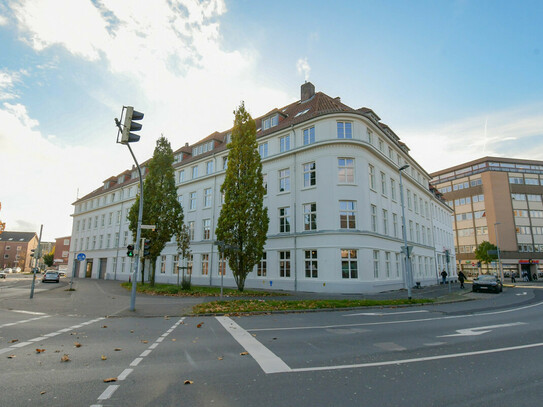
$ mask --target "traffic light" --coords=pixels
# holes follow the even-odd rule
[[[127,257],[133,257],[134,255],[134,245],[131,244],[127,246]]]
[[[35,250],[37,249],[31,249],[31,252],[30,257],[35,257]]]
[[[144,240],[143,251],[143,256],[145,257],[150,255],[150,249],[151,241],[150,239],[146,239]]]
[[[134,110],[133,106],[126,106],[124,124],[122,131],[121,140],[121,144],[126,144],[131,142],[135,142],[139,141],[140,137],[139,135],[131,133],[133,131],[139,131],[142,127],[141,123],[133,122],[138,120],[142,120],[145,114]]]

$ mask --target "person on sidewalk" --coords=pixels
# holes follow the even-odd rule
[[[466,277],[461,270],[460,272],[459,270],[458,275],[458,279],[460,283],[460,288],[462,289],[466,288],[464,286],[464,282],[466,279]]]
[[[513,272],[511,272],[511,283],[516,283],[516,274],[513,270]]]
[[[442,280],[442,284],[446,284],[447,276],[448,275],[446,271],[445,270],[444,268],[442,272],[441,271]]]

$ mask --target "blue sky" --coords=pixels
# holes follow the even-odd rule
[[[141,142],[132,145],[140,162],[150,157],[156,140],[162,132],[176,148],[232,126],[232,111],[242,99],[255,117],[299,99],[299,87],[307,78],[321,91],[353,107],[371,107],[411,149],[411,155],[429,172],[488,155],[543,160],[543,2],[539,1],[358,1],[221,1],[20,0],[0,2],[0,150],[2,165],[0,218],[9,230],[37,231],[43,222],[45,240],[71,234],[71,202],[99,187],[103,180],[132,166],[132,160],[126,148],[115,143],[116,134],[113,119],[119,116],[123,103],[145,112]]]

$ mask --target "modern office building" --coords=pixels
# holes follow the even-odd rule
[[[537,273],[543,272],[543,183],[543,161],[490,157],[479,159],[433,173],[431,182],[441,192],[451,208],[454,208],[454,241],[457,259],[457,267],[472,276],[480,273],[474,253],[475,248],[484,241],[488,241],[500,248],[500,258],[490,266],[492,273],[497,271],[500,260],[506,277],[514,272],[521,277],[524,271],[528,272],[530,280]],[[482,265],[485,272],[486,266]]]
[[[409,149],[389,127],[369,108],[354,109],[323,93],[317,92],[310,82],[301,86],[301,99],[256,118],[257,135],[267,193],[264,200],[270,218],[267,241],[262,259],[247,278],[246,287],[253,287],[320,292],[372,292],[403,288],[406,284],[402,251],[402,197],[400,193],[400,168],[404,167],[402,177],[407,245],[411,248],[412,284],[435,284],[439,270],[447,266],[444,250],[449,250],[454,265],[452,210],[429,185],[430,176],[409,154]],[[214,133],[192,145],[187,144],[174,151],[174,165],[178,194],[190,232],[192,254],[189,259],[179,259],[174,239],[166,246],[156,264],[156,281],[175,283],[178,279],[178,266],[187,267],[194,284],[220,285],[222,276],[226,286],[235,286],[231,272],[215,244],[215,229],[222,205],[221,185],[225,176],[231,130]],[[126,256],[126,246],[134,242],[126,217],[138,191],[137,170],[133,168],[105,180],[103,186],[75,201],[69,268],[73,266],[80,277],[128,280],[132,259]],[[79,254],[85,254],[85,261],[76,261]]]

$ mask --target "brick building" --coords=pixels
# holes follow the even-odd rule
[[[33,259],[30,255],[32,249],[36,249],[38,245],[38,238],[35,232],[18,232],[4,231],[0,236],[0,266],[2,269],[7,268],[15,268],[20,267],[22,271],[30,271],[32,266],[31,261]]]

